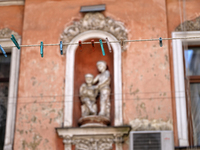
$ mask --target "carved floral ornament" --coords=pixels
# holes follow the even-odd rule
[[[63,141],[63,143],[69,146],[70,148],[72,143],[72,145],[75,145],[75,150],[109,150],[113,149],[113,144],[116,143],[122,143],[123,141],[123,140],[122,136],[118,137],[116,135],[115,139],[113,136],[106,135],[108,136],[95,136],[81,137],[83,138],[78,137],[69,139],[70,138],[65,138]]]
[[[200,31],[200,16],[196,18],[196,19],[188,21],[186,21],[182,23],[177,27],[176,27],[175,31]]]
[[[73,25],[69,26],[64,29],[64,31],[61,36],[61,40],[65,43],[69,43],[74,37],[83,32],[91,30],[99,30],[107,32],[111,34],[119,40],[127,40],[127,31],[124,26],[123,23],[104,16],[103,14],[99,13],[87,13],[81,20],[73,23]],[[124,44],[123,49],[123,51],[126,50],[126,46]],[[63,46],[64,48],[65,50],[67,46]]]
[[[10,38],[12,34],[17,38],[20,36],[15,32],[11,30],[8,28],[4,28],[0,30],[0,38]]]

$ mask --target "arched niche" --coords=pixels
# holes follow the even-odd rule
[[[65,95],[64,122],[64,126],[67,127],[71,127],[73,123],[73,105],[74,87],[74,83],[75,79],[74,78],[75,58],[75,53],[77,49],[78,45],[69,45],[66,49],[66,66],[65,87]],[[113,51],[113,64],[114,74],[113,72],[114,80],[114,108],[114,126],[118,126],[123,125],[122,110],[122,78],[121,73],[122,75],[121,68],[121,51],[122,53],[121,45],[118,43],[111,43],[111,44]],[[72,39],[70,43],[78,43],[78,41],[86,41],[86,40],[94,38],[99,39],[105,39],[106,37],[111,41],[117,41],[117,38],[107,32],[98,30],[89,30],[79,34],[75,37]]]
[[[81,105],[82,105],[80,100],[79,93],[80,86],[84,83],[85,83],[85,74],[91,73],[95,78],[99,73],[96,64],[99,60],[104,60],[107,64],[107,69],[109,70],[111,78],[111,82],[110,85],[111,89],[110,102],[111,103],[110,110],[110,115],[111,115],[110,119],[111,123],[110,122],[109,126],[114,126],[114,93],[114,73],[113,54],[115,53],[110,53],[108,47],[106,43],[103,43],[104,46],[105,56],[102,55],[102,52],[100,44],[94,44],[94,48],[93,49],[91,44],[83,44],[81,50],[79,47],[76,49],[75,56],[74,76],[74,88],[73,107],[73,127],[78,127],[79,125],[78,121],[81,117]],[[99,113],[100,109],[100,96],[97,96],[97,101],[96,99],[97,107],[97,113]],[[91,40],[94,40],[95,42],[99,42],[99,39],[94,38],[87,40],[83,42],[91,42]]]

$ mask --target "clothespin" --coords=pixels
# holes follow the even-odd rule
[[[18,43],[13,34],[10,36],[12,36],[11,39],[17,48],[20,49],[20,47]]]
[[[42,58],[43,56],[43,42],[41,42],[40,47],[40,52]]]
[[[95,47],[94,46],[94,40],[91,40],[93,52],[94,50]]]
[[[0,44],[0,49],[4,55],[6,57],[7,57],[6,53]]]
[[[82,50],[82,44],[81,43],[83,42],[79,41],[79,48],[81,52]]]
[[[101,39],[99,40],[102,52],[103,56],[105,56],[105,53],[102,41]]]
[[[160,47],[162,47],[163,46],[162,39],[160,36],[159,41]]]
[[[121,40],[121,47],[125,46],[124,45],[124,42],[122,38]]]
[[[63,54],[63,48],[62,41],[60,41],[60,52],[62,56]]]
[[[110,54],[112,51],[111,46],[109,41],[107,37],[106,36],[106,41]]]

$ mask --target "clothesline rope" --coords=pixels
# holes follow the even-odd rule
[[[156,39],[145,39],[131,40],[127,40],[111,41],[108,42],[112,43],[120,43],[124,42],[123,43],[131,42],[135,42],[150,41],[159,41],[159,38],[154,38]],[[176,40],[180,39],[184,40],[191,39],[200,39],[200,35],[199,37],[192,37],[176,38],[162,38],[162,40]],[[36,47],[41,45],[39,44],[34,44],[30,45],[20,45],[20,47]],[[59,43],[55,43],[57,44],[43,44],[43,46],[57,46],[61,44]],[[77,42],[75,43],[63,43],[63,45],[79,45],[79,43]],[[80,44],[91,44],[91,42],[83,42]],[[3,46],[4,48],[9,47],[16,47],[14,46]],[[100,42],[93,42],[96,44],[100,44]],[[101,42],[104,43],[106,43],[106,41]]]

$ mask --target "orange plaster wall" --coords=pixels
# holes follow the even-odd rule
[[[40,57],[40,47],[32,47],[22,48],[21,52],[21,56],[18,98],[17,113],[15,135],[14,149],[26,149],[36,147],[36,149],[44,149],[53,150],[64,149],[62,139],[58,137],[54,127],[61,127],[63,119],[65,75],[65,55],[60,55],[58,46],[46,46],[44,49],[44,58]],[[83,16],[79,12],[81,6],[85,5],[106,4],[106,10],[104,14],[116,20],[123,22],[128,31],[128,39],[141,39],[150,38],[167,37],[166,7],[164,0],[142,0],[138,1],[122,0],[95,0],[97,1],[90,0],[80,1],[76,0],[56,1],[26,0],[23,28],[23,34],[22,44],[39,44],[42,40],[45,44],[52,43],[59,43],[60,35],[66,26],[70,25],[74,19],[79,19]],[[168,57],[168,46],[167,42],[163,42],[163,47],[159,47],[158,41],[153,42],[141,42],[129,43],[127,51],[122,53],[122,62],[123,110],[123,116],[124,124],[128,124],[132,120],[138,118],[145,118],[151,120],[155,119],[172,120],[172,109],[170,87],[169,60]]]
[[[153,120],[154,119],[163,119],[164,121],[171,120],[172,122],[171,94],[170,91],[170,76],[169,72],[168,51],[168,47],[167,42],[163,41],[163,47],[160,47],[158,41],[153,42],[140,42],[130,43],[127,51],[123,53],[123,106],[123,111],[124,123],[128,123],[132,120],[137,118]],[[125,15],[121,18],[127,18],[122,22],[125,22],[127,27],[129,31],[129,39],[146,39],[153,38],[166,37],[167,35],[166,10],[165,1],[135,1],[129,4],[125,12],[129,15]],[[132,5],[135,9],[129,9]]]
[[[16,32],[20,35],[22,35],[23,16],[24,10],[24,6],[0,6],[0,29],[7,28],[8,28]]]

